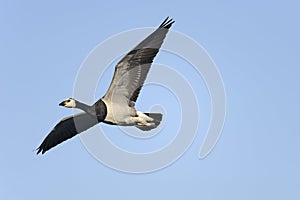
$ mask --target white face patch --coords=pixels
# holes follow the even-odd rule
[[[76,104],[75,100],[71,98],[67,98],[69,99],[64,100],[64,107],[71,108],[75,108]]]

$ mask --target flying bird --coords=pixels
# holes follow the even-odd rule
[[[72,98],[65,99],[65,100],[58,104],[68,108],[76,108],[82,110],[83,112],[63,119],[57,124],[45,138],[41,144],[37,149],[37,154],[41,153],[43,154],[50,149],[61,143],[86,130],[101,122],[113,125],[126,126],[134,126],[143,131],[147,131],[156,128],[160,123],[162,119],[162,113],[145,113],[135,109],[135,103],[139,95],[150,68],[153,61],[158,52],[169,29],[175,21],[167,17],[156,30],[141,42],[120,60],[115,67],[114,75],[106,94],[92,105],[85,104]]]

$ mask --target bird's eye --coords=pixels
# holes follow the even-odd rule
[[[68,104],[71,100],[69,99],[67,100]]]

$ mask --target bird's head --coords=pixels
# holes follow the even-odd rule
[[[63,106],[69,108],[75,108],[76,107],[76,103],[75,99],[71,98],[68,98],[66,99],[60,103],[59,102],[59,106]]]

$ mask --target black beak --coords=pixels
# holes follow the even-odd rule
[[[63,102],[59,103],[59,106],[64,106],[65,104],[64,100]]]

